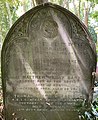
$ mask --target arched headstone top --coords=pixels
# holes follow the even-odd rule
[[[70,32],[70,37],[74,39],[75,37],[75,39],[78,38],[76,39],[82,38],[80,39],[86,41],[84,42],[89,42],[92,48],[94,47],[94,44],[90,35],[87,29],[83,23],[72,13],[68,10],[62,7],[55,4],[49,3],[45,3],[43,4],[38,6],[34,8],[33,8],[20,17],[12,27],[9,32],[6,38],[5,43],[7,40],[7,43],[12,40],[16,38],[23,37],[29,37],[28,29],[30,29],[31,25],[30,27],[30,22],[33,21],[34,21],[35,23],[32,23],[35,24],[37,23],[36,22],[40,23],[39,24],[39,29],[41,26],[40,22],[40,18],[44,19],[43,22],[43,24],[45,20],[46,22],[44,23],[48,24],[47,28],[48,26],[49,28],[49,22],[53,23],[50,25],[53,29],[52,24],[55,24],[50,21],[57,18],[54,18],[54,16],[59,18],[63,20],[61,21],[66,23],[66,29],[68,29],[69,34]],[[36,19],[37,18],[37,21],[36,20],[35,21],[33,20]],[[64,23],[62,24],[61,22],[62,26]],[[15,32],[16,34],[16,35],[14,34]],[[48,19],[49,16],[49,21]],[[46,20],[45,18],[46,16]],[[65,16],[65,20],[64,18]],[[60,14],[61,13],[63,14]]]
[[[30,10],[17,20],[10,30],[4,42],[2,52],[2,66],[1,64],[2,72],[2,78],[4,98],[5,114],[5,118],[8,120],[16,119],[23,120],[44,120],[42,119],[49,120],[58,120],[62,119],[67,120],[78,120],[78,111],[83,110],[82,106],[84,102],[86,106],[91,102],[92,98],[92,89],[94,80],[92,78],[92,74],[95,70],[96,62],[96,55],[94,49],[93,50],[94,45],[92,40],[86,28],[80,20],[74,15],[70,12],[64,8],[60,7],[60,6],[49,3],[45,3],[34,8]]]

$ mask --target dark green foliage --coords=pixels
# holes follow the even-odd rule
[[[94,42],[97,43],[97,34],[95,32],[94,28],[90,26],[89,25],[88,29],[90,33],[92,38],[93,38]]]

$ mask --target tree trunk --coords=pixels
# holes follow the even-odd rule
[[[23,10],[24,14],[26,11],[26,4],[25,0],[22,1]]]
[[[3,36],[2,35],[2,27],[0,25],[0,44],[1,44]]]
[[[69,9],[69,4],[68,0],[64,0],[62,6],[66,8],[67,9]]]
[[[75,0],[73,0],[74,10],[75,15],[78,16],[77,6],[76,5]]]
[[[88,26],[88,3],[89,2],[85,1],[84,6],[84,23],[86,26],[87,28]]]
[[[78,13],[78,17],[81,18],[80,13],[81,13],[80,9],[81,11],[81,0],[79,0],[79,8]]]
[[[10,8],[8,3],[6,1],[5,5],[6,4],[7,13],[8,13],[9,25],[11,28],[12,24],[12,18]]]
[[[48,0],[32,0],[33,4],[33,6],[34,6],[44,3],[48,2]]]

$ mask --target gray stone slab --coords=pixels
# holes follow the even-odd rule
[[[93,83],[92,74],[95,70],[96,62],[96,54],[94,50],[94,44],[85,26],[80,21],[77,17],[67,10],[59,6],[48,3],[38,6],[29,11],[20,18],[13,26],[10,30],[7,36],[3,45],[2,54],[2,78],[4,98],[5,112],[5,119],[8,120],[16,119],[19,120],[79,120],[78,111],[83,112],[87,106],[91,102],[92,98],[92,94],[93,90],[92,91]]]

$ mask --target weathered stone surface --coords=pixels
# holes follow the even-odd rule
[[[83,24],[79,21],[77,17],[65,9],[59,6],[51,4],[44,4],[32,9],[20,18],[13,26],[9,32],[5,40],[2,51],[2,77],[4,97],[5,110],[5,114],[6,120],[11,120],[16,117],[19,120],[79,120],[77,111],[83,109],[83,104],[85,100],[86,104],[90,102],[92,98],[92,89],[93,85],[92,72],[94,72],[96,63],[96,54],[95,54],[92,40],[88,32]]]

